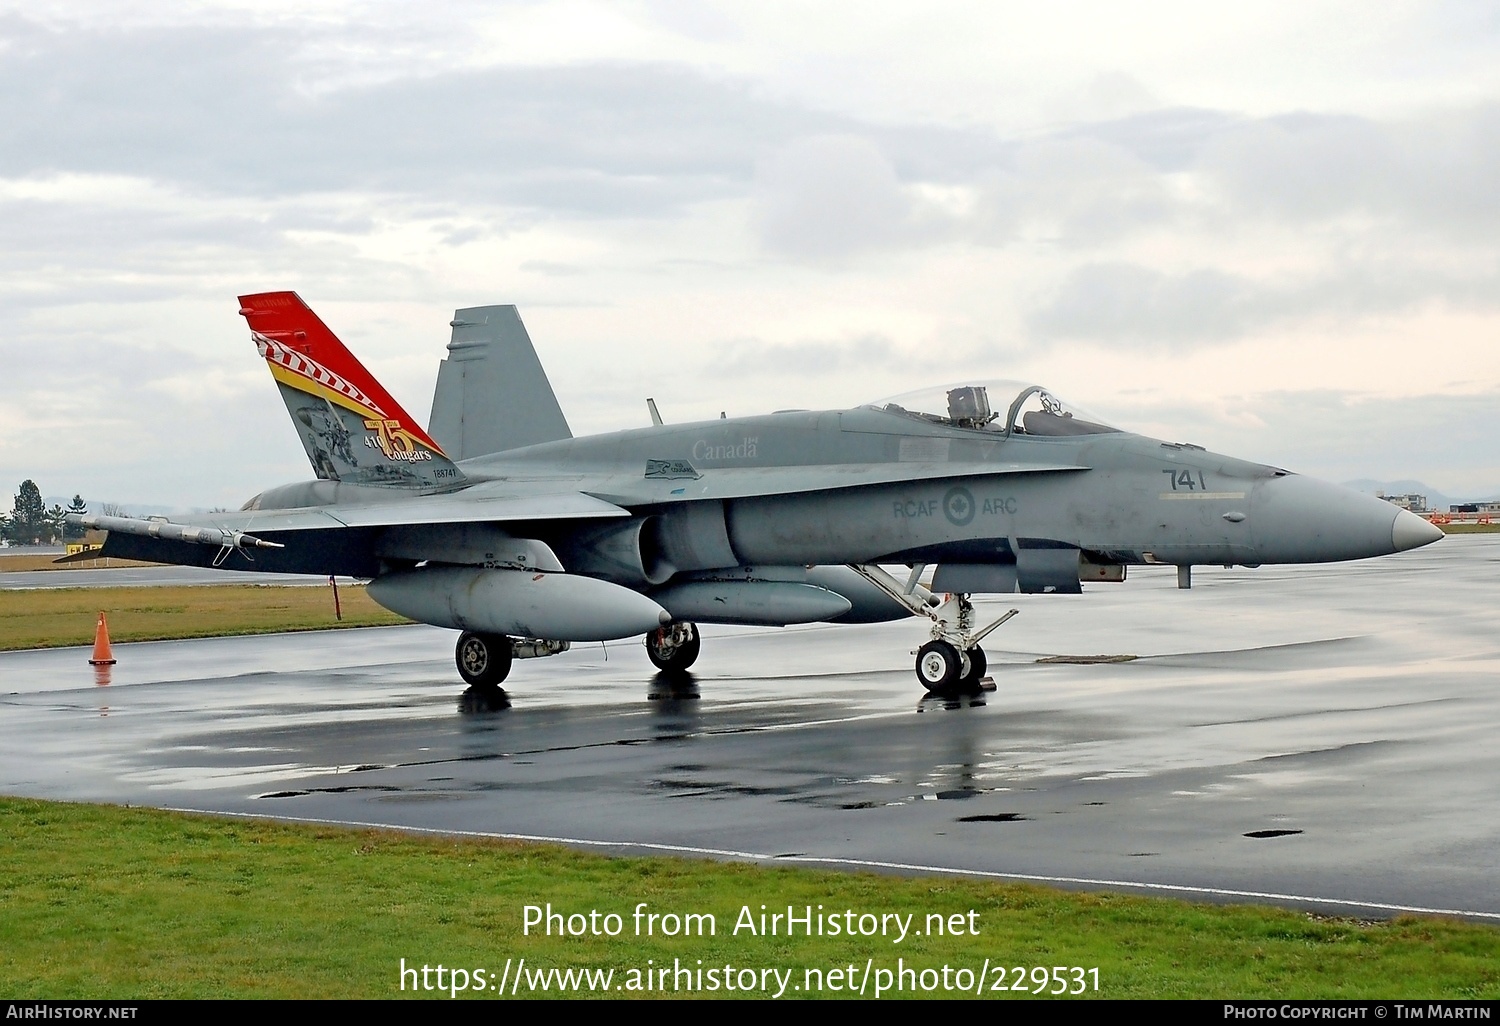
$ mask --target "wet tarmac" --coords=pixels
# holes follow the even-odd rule
[[[996,691],[948,699],[922,696],[910,664],[925,633],[920,623],[768,630],[708,628],[693,678],[674,681],[655,675],[637,641],[581,646],[557,658],[517,662],[502,702],[463,695],[452,665],[453,632],[412,627],[116,646],[119,662],[99,684],[82,648],[0,655],[0,792],[439,831],[561,839],[611,852],[667,852],[912,872],[955,872],[1217,900],[1257,900],[1365,917],[1428,909],[1500,921],[1500,631],[1500,537],[1453,537],[1426,549],[1352,565],[1196,571],[1192,591],[1177,591],[1172,572],[1143,572],[1077,596],[1013,596],[981,603],[982,612],[1022,609],[987,645]],[[1038,658],[1137,655],[1124,663]]]

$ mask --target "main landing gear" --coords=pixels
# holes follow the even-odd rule
[[[505,635],[465,632],[459,638],[456,647],[455,658],[459,674],[467,684],[477,689],[496,689],[505,679],[510,671],[513,659],[511,639]]]
[[[700,652],[701,642],[698,630],[694,623],[683,621],[675,621],[645,635],[645,645],[648,657],[657,668],[668,673],[679,673],[687,670],[696,660]]]
[[[471,687],[480,690],[497,690],[509,674],[514,659],[537,658],[558,654],[571,648],[569,642],[524,638],[513,638],[505,635],[465,631],[460,635],[455,648],[455,661],[461,677]]]
[[[981,630],[974,630],[973,618],[974,610],[967,594],[934,594],[920,584],[919,579],[926,566],[919,564],[912,567],[911,573],[904,585],[879,567],[872,565],[851,565],[851,569],[917,615],[926,616],[932,621],[931,640],[916,651],[916,675],[920,684],[930,692],[977,688],[987,669],[987,659],[979,643],[993,631],[1020,611],[1014,608]]]
[[[558,654],[569,649],[569,642],[510,637],[505,635],[466,631],[457,639],[455,660],[460,676],[476,692],[499,692],[501,683],[507,678],[515,659],[534,658]],[[700,653],[701,641],[697,625],[686,621],[675,621],[646,634],[645,645],[648,657],[657,668],[668,674],[683,673],[694,663]]]

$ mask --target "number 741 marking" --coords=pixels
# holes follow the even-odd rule
[[[1207,490],[1206,482],[1201,470],[1196,472],[1196,479],[1194,476],[1194,472],[1186,469],[1178,470],[1171,468],[1163,468],[1161,472],[1170,476],[1172,491],[1185,490]]]

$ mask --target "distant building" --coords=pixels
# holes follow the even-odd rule
[[[1472,503],[1457,503],[1449,505],[1449,513],[1475,513],[1479,512],[1479,508],[1478,504]]]
[[[1413,493],[1394,495],[1387,495],[1380,493],[1379,497],[1403,509],[1418,513],[1429,511],[1427,496]]]

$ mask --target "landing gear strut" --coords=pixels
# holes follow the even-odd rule
[[[665,672],[681,672],[687,670],[695,661],[699,654],[701,645],[698,629],[694,623],[683,621],[675,621],[645,635],[645,645],[648,657],[657,668]]]
[[[465,632],[459,638],[456,646],[455,657],[458,670],[464,681],[472,687],[480,689],[496,689],[506,678],[511,668],[513,656],[511,639],[505,635]]]
[[[989,625],[976,631],[973,625],[973,607],[967,594],[935,595],[917,582],[925,567],[919,564],[913,567],[910,577],[904,585],[876,565],[851,565],[851,569],[917,615],[927,616],[932,622],[931,640],[917,651],[916,674],[919,682],[929,691],[977,687],[987,668],[987,658],[978,643],[1020,610],[1012,609]]]

